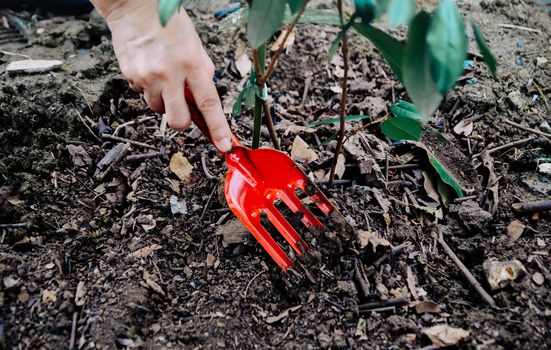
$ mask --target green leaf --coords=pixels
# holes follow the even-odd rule
[[[302,15],[299,19],[298,23],[305,24],[314,24],[327,25],[340,26],[340,20],[338,11],[334,9],[322,9],[306,8]],[[293,14],[290,11],[286,11],[283,22],[286,24],[288,24],[292,22],[294,18]]]
[[[421,138],[422,128],[419,121],[410,118],[396,117],[391,117],[384,121],[381,125],[381,132],[390,138],[394,140],[412,140],[417,141]]]
[[[286,4],[285,0],[258,0],[252,1],[247,26],[247,36],[251,46],[256,49],[265,42],[278,30],[283,20]]]
[[[242,110],[242,104],[243,98],[245,94],[248,89],[248,85],[245,85],[245,86],[241,92],[239,94],[235,102],[234,103],[232,110],[232,115],[237,116],[241,114]]]
[[[381,30],[376,28],[371,25],[367,25],[362,23],[354,23],[353,26],[359,33],[371,41],[381,53],[399,80],[403,82],[403,77],[402,64],[404,60],[405,50],[405,44],[399,41],[390,35]]]
[[[305,0],[287,0],[287,4],[288,4],[291,11],[294,14],[299,10]]]
[[[414,0],[389,0],[388,6],[387,10],[389,23],[392,25],[408,24],[415,15],[417,11],[417,6]]]
[[[335,54],[339,44],[356,19],[356,14],[353,14],[347,23],[346,23],[333,41],[328,52],[327,56],[329,61],[332,61],[334,54]]]
[[[463,19],[456,4],[453,0],[443,0],[436,10],[430,22],[430,25],[426,39],[428,47],[430,67],[433,80],[436,84],[441,94],[443,95],[453,87],[463,71],[463,67],[467,52],[467,46],[468,46]]]
[[[402,63],[403,73],[403,77],[402,81],[409,95],[423,119],[427,120],[430,116],[437,108],[442,98],[442,96],[433,81],[429,67],[429,58],[426,39],[431,20],[429,14],[425,12],[420,12],[414,18],[410,25],[408,34],[408,38]]]
[[[405,117],[418,120],[422,120],[421,116],[417,110],[414,104],[410,103],[410,102],[399,99],[394,105],[392,105],[390,109],[393,114],[400,117]]]
[[[483,57],[485,63],[488,68],[493,76],[495,77],[497,73],[497,64],[496,59],[489,47],[481,31],[477,22],[475,20],[471,22],[477,44]]]
[[[158,3],[158,10],[160,22],[163,27],[166,26],[167,22],[176,11],[182,4],[184,0],[159,0]]]
[[[356,8],[356,12],[361,19],[364,24],[368,24],[374,19],[378,17],[379,13],[377,6],[377,0],[354,0],[355,8]]]
[[[459,184],[450,173],[443,164],[440,163],[433,153],[427,152],[429,161],[436,171],[443,182],[453,188],[458,196],[459,197],[463,197],[464,195],[460,185]],[[440,186],[439,187],[440,190]]]
[[[331,119],[327,119],[310,123],[308,126],[309,128],[314,127],[316,127],[320,125],[327,124],[339,123],[340,122],[340,118],[329,118]],[[349,115],[345,117],[345,122],[348,122],[361,120],[365,119],[370,118],[370,116],[364,115]]]
[[[255,85],[251,85],[247,84],[245,88],[246,89],[245,98],[245,107],[248,109],[254,105],[255,101],[256,92],[255,87],[258,87]]]

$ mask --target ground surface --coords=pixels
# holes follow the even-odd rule
[[[549,116],[551,80],[549,72],[551,22],[546,8],[527,1],[462,1],[463,12],[479,21],[499,62],[498,80],[493,80],[479,61],[442,104],[432,123],[451,143],[434,146],[458,173],[464,173],[472,199],[449,204],[438,224],[446,242],[494,299],[498,308],[492,309],[471,286],[433,235],[434,215],[426,213],[426,207],[439,207],[440,198],[423,185],[421,170],[432,171],[421,154],[410,146],[391,148],[375,124],[354,133],[347,146],[344,181],[330,193],[356,231],[357,239],[314,263],[315,284],[306,278],[292,283],[233,218],[220,194],[219,178],[224,174],[223,161],[195,130],[177,134],[162,126],[161,117],[150,112],[139,96],[130,91],[120,75],[104,24],[96,17],[68,18],[40,14],[36,26],[43,32],[31,38],[32,43],[3,43],[0,49],[41,59],[64,59],[65,65],[55,72],[30,75],[0,75],[0,225],[0,322],[0,348],[65,348],[72,342],[75,347],[213,348],[218,347],[253,348],[419,348],[438,343],[424,335],[429,327],[444,324],[470,332],[458,345],[465,348],[549,348],[551,307],[549,273],[550,213],[514,214],[512,203],[549,199],[550,179],[536,172],[536,159],[551,157],[550,139],[540,135],[529,142],[485,157],[485,165],[474,154],[532,135],[503,122],[503,118],[537,129]],[[282,146],[288,152],[297,133],[313,147],[336,131],[334,127],[322,126],[313,133],[295,126],[338,115],[338,77],[342,75],[342,61],[327,62],[325,55],[337,29],[302,24],[270,83]],[[362,37],[351,37],[350,114],[370,114],[374,121],[386,115],[392,101],[406,96],[379,55]],[[229,110],[243,82],[232,63],[245,46],[243,28],[227,27],[221,36],[210,12],[197,12],[199,31],[220,72],[219,89]],[[493,291],[486,280],[482,264],[492,257],[504,262],[516,259],[525,267],[526,275]],[[116,131],[118,136],[146,143],[151,149],[134,145],[108,172],[98,171],[98,162],[118,143],[98,138],[99,133],[113,133],[118,124],[138,120]],[[188,182],[183,184],[169,169],[169,159],[178,150],[195,166]],[[327,171],[334,142],[315,148],[319,159],[309,165],[310,171]],[[231,118],[231,126],[241,140],[250,140],[251,116]],[[527,226],[515,243],[506,237],[506,227],[515,219]],[[467,117],[474,121],[474,131],[468,136],[459,135],[452,129]],[[170,197],[187,204],[186,214],[172,214]],[[0,69],[21,57],[2,54]],[[358,165],[372,164],[372,173],[359,170]],[[136,161],[127,156],[155,152]],[[510,24],[533,29],[506,28],[498,24]],[[25,223],[25,227],[4,227],[12,223]],[[418,164],[402,170],[398,167],[405,164]],[[391,300],[398,298],[403,302],[393,306]],[[362,125],[351,124],[349,133]],[[405,204],[418,201],[418,208]],[[378,301],[382,305],[362,305]]]

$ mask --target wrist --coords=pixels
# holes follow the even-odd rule
[[[156,1],[150,0],[91,0],[91,1],[96,9],[105,20],[108,24],[119,19],[125,15],[133,11],[138,9],[149,5],[156,8]]]

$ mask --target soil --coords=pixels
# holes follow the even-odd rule
[[[419,148],[389,141],[372,121],[387,115],[390,104],[407,96],[375,49],[357,34],[350,37],[351,60],[349,114],[369,114],[373,119],[350,125],[344,175],[337,187],[326,191],[356,232],[356,240],[327,248],[302,269],[301,278],[280,270],[228,210],[221,188],[225,171],[223,160],[195,129],[176,134],[162,126],[161,116],[150,111],[140,96],[130,90],[119,72],[106,26],[96,14],[74,17],[35,13],[40,34],[33,34],[28,42],[0,43],[2,68],[19,57],[8,52],[40,59],[63,59],[64,65],[56,71],[32,74],[1,74],[0,83],[0,348],[242,348],[421,348],[433,344],[424,330],[441,323],[470,332],[463,340],[449,344],[468,349],[542,349],[550,347],[551,296],[549,275],[550,211],[520,215],[512,210],[512,203],[549,199],[550,177],[536,172],[537,158],[551,158],[550,138],[540,135],[525,144],[484,156],[484,165],[474,154],[530,136],[529,132],[502,122],[503,118],[537,129],[543,121],[550,122],[551,77],[549,71],[551,22],[548,8],[535,1],[467,1],[459,3],[467,17],[478,20],[499,62],[498,77],[494,80],[477,57],[466,78],[446,97],[430,124],[448,139],[436,152],[442,158],[450,150],[444,162],[468,190],[469,200],[456,200],[445,207],[423,185],[422,171],[433,172]],[[314,147],[320,159],[303,165],[311,172],[328,171],[335,142],[324,143],[337,129],[327,124],[312,132],[304,127],[312,121],[338,116],[342,59],[327,62],[326,53],[338,30],[329,26],[299,25],[294,43],[282,58],[270,82],[271,103],[283,149],[289,152],[296,134]],[[238,25],[220,31],[210,9],[193,11],[200,34],[218,69],[217,84],[226,109],[230,108],[244,82],[232,62],[245,46],[245,30]],[[491,291],[482,264],[491,258],[501,261],[517,260],[525,267],[519,278]],[[446,242],[498,305],[491,308],[475,290],[435,238],[433,225],[437,222]],[[121,160],[98,172],[98,162],[119,143],[100,137],[117,129],[120,137],[145,143],[153,149],[133,144]],[[188,182],[181,182],[169,168],[170,157],[180,150],[194,168]],[[236,136],[247,143],[251,138],[251,111],[229,119]],[[514,219],[526,226],[519,239],[512,243],[505,232]],[[474,120],[474,131],[468,136],[455,134],[452,127],[467,118]],[[171,197],[186,204],[182,214],[171,213]],[[263,130],[263,146],[270,146],[267,130]],[[380,301],[378,309],[366,304]],[[500,23],[524,27],[505,28]],[[471,52],[477,52],[471,37]]]

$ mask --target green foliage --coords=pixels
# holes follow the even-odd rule
[[[160,22],[163,27],[168,23],[168,21],[177,10],[179,9],[183,2],[183,0],[158,0],[158,10]]]
[[[456,4],[451,0],[443,0],[432,17],[428,33],[426,38],[428,46],[431,74],[441,94],[445,94],[448,91],[455,85],[456,81],[462,74],[464,61],[466,57],[468,44],[463,19]]]
[[[408,118],[416,120],[420,120],[423,118],[419,114],[414,104],[403,100],[399,100],[390,107],[390,111],[396,116],[399,117]]]
[[[250,75],[248,80],[234,103],[232,110],[232,114],[236,116],[241,115],[243,102],[245,102],[245,108],[248,109],[254,105],[255,101],[255,96],[262,97],[262,93],[258,87],[256,83],[256,74],[254,70],[255,69],[251,69]]]
[[[369,24],[359,23],[357,22],[353,24],[354,29],[362,35],[370,40],[381,53],[399,80],[403,82],[403,78],[402,65],[404,60],[405,48],[404,44],[385,32]]]
[[[294,14],[298,11],[303,4],[305,0],[287,0],[287,4],[288,4],[291,11]]]
[[[415,16],[410,25],[405,52],[402,63],[403,73],[403,77],[402,81],[406,88],[417,109],[424,120],[428,119],[438,106],[443,96],[440,93],[432,78],[430,67],[430,59],[426,39],[431,21],[430,15],[425,12],[420,12]]]
[[[390,138],[394,140],[408,140],[419,141],[423,130],[418,120],[413,119],[406,117],[392,117],[385,120],[381,125],[381,132]]]
[[[464,195],[461,187],[458,182],[453,176],[447,168],[441,163],[439,161],[432,153],[427,150],[428,157],[429,161],[433,167],[436,171],[442,181],[454,189],[458,197],[463,197]],[[438,189],[441,195],[445,192],[439,184]]]
[[[379,11],[376,0],[354,0],[355,6],[356,8],[356,12],[362,20],[363,24],[369,24],[373,20],[378,17]]]
[[[339,123],[341,119],[337,118],[329,118],[331,119],[327,119],[314,122],[309,124],[308,127],[316,127],[320,125],[327,124]],[[364,115],[349,115],[345,117],[345,122],[348,122],[361,120],[370,118],[370,116]]]
[[[256,49],[268,40],[279,28],[283,20],[286,6],[286,0],[257,0],[252,2],[248,17],[247,30],[247,37],[252,47]]]
[[[386,10],[388,14],[388,22],[392,25],[408,24],[415,15],[417,11],[417,6],[414,0],[390,0],[388,3],[388,7]]]
[[[477,44],[484,59],[486,65],[494,77],[496,76],[497,72],[497,68],[496,59],[489,47],[481,31],[477,22],[473,21],[471,22]]]

